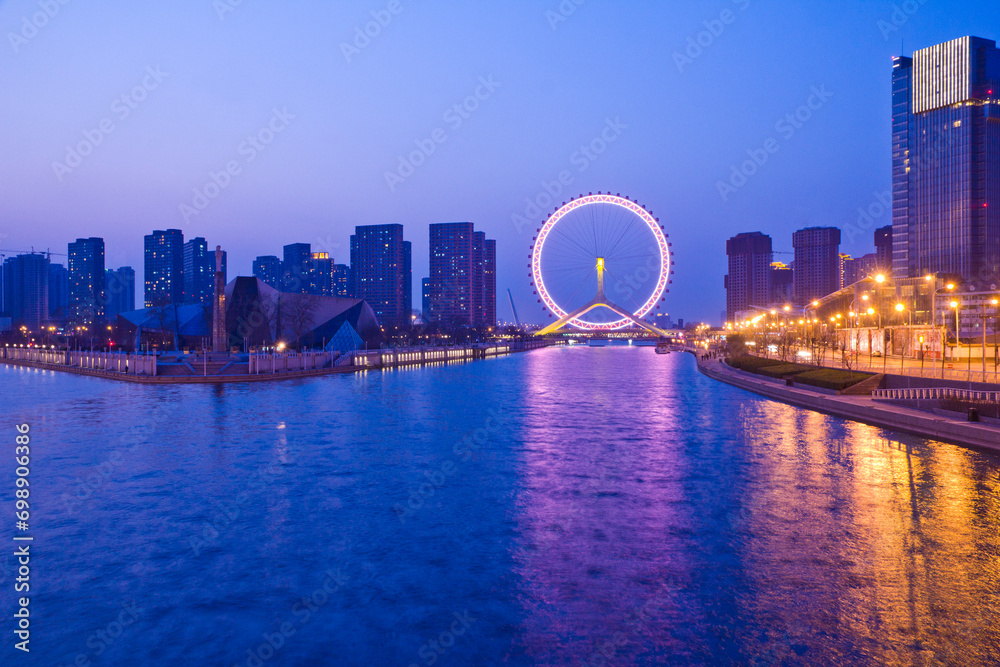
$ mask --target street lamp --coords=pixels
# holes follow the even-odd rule
[[[912,314],[910,310],[906,308],[903,303],[897,303],[895,306],[896,311],[900,313],[906,312],[908,320],[906,341],[901,349],[901,361],[900,368],[902,373],[904,367],[905,351],[905,346],[909,341],[910,336],[912,333]]]

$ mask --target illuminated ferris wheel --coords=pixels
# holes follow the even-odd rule
[[[597,193],[574,198],[555,211],[537,232],[531,252],[531,278],[539,300],[557,321],[541,330],[537,335],[546,335],[568,325],[588,331],[609,331],[635,325],[661,335],[665,333],[642,321],[664,298],[671,275],[672,253],[662,226],[643,206],[627,198],[616,195]]]

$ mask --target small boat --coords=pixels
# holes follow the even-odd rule
[[[658,340],[655,349],[656,354],[669,354],[671,351],[670,346],[670,342],[667,340]]]
[[[593,347],[603,347],[608,346],[609,342],[607,338],[592,338],[587,341],[588,346]]]

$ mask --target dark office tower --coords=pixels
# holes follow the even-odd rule
[[[68,270],[62,264],[50,263],[49,270],[49,284],[48,310],[50,320],[60,322],[66,322],[69,314],[69,277]]]
[[[840,256],[839,249],[841,234],[840,229],[829,227],[813,227],[796,231],[793,235],[794,260],[793,295],[796,305],[803,306],[838,290],[840,286]]]
[[[473,325],[475,321],[475,308],[478,300],[474,295],[476,263],[475,258],[475,236],[473,222],[454,222],[429,225],[430,295],[430,320],[450,326],[457,325]]]
[[[68,245],[69,305],[69,321],[72,326],[92,326],[104,319],[105,287],[105,247],[103,239],[94,237],[86,239],[80,238]]]
[[[893,273],[897,278],[916,277],[930,273],[947,273],[979,281],[1000,277],[1000,75],[1000,53],[994,41],[973,37],[962,38],[917,51],[913,58],[895,57],[892,75]]]
[[[351,296],[367,300],[385,331],[393,331],[408,326],[411,320],[412,290],[410,243],[403,240],[403,226],[398,224],[358,226],[351,238]]]
[[[312,255],[310,243],[295,243],[283,246],[282,278],[283,284],[280,291],[292,293],[309,294],[309,272]]]
[[[421,295],[422,299],[421,304],[421,316],[424,322],[426,323],[430,321],[430,279],[426,277],[421,279]]]
[[[169,229],[164,231],[158,230],[144,237],[144,303],[147,308],[166,305],[171,303],[182,304],[184,299],[183,262],[183,232],[177,229]]]
[[[403,276],[403,311],[405,314],[405,326],[410,327],[413,321],[412,302],[412,245],[410,241],[403,241],[403,268],[402,272]]]
[[[727,319],[733,322],[741,311],[749,310],[752,306],[765,307],[770,303],[770,269],[773,258],[772,239],[768,236],[759,232],[740,233],[726,242],[726,250],[728,258],[728,272],[724,282],[727,293]]]
[[[253,263],[253,276],[259,279],[266,284],[277,289],[281,283],[282,277],[282,260],[276,256],[258,256]]]
[[[183,246],[183,302],[187,304],[199,303],[208,306],[212,304],[214,276],[214,253],[210,253],[206,240],[201,237],[195,237],[185,242]]]
[[[333,262],[328,253],[312,253],[309,265],[308,276],[308,294],[330,296],[332,292],[332,272]]]
[[[883,227],[876,229],[874,233],[874,239],[876,250],[876,261],[879,271],[888,276],[892,276],[892,234],[893,232],[891,224]]]
[[[482,325],[488,327],[492,327],[496,325],[497,316],[496,312],[496,241],[492,239],[485,239],[484,272],[483,316]]]
[[[331,270],[331,295],[339,297],[351,297],[351,270],[349,265],[341,264],[333,264]]]
[[[473,316],[472,325],[479,326],[484,320],[484,293],[485,247],[486,238],[484,232],[473,231],[473,261],[472,284],[473,306]]]
[[[776,305],[790,305],[792,301],[793,291],[793,278],[794,272],[789,266],[781,262],[773,262],[770,266],[770,299],[769,304],[773,306]]]
[[[29,253],[6,259],[3,265],[4,308],[12,319],[13,327],[17,329],[24,325],[28,331],[39,332],[43,322],[47,321],[49,312],[48,299],[49,257],[40,253]]]
[[[109,321],[113,321],[120,313],[135,311],[135,271],[128,266],[106,271],[106,292],[107,296],[106,307],[106,316]]]

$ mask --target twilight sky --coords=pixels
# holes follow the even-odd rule
[[[230,277],[249,274],[254,256],[280,253],[283,243],[308,242],[347,263],[350,233],[357,224],[402,223],[413,246],[414,292],[428,266],[427,223],[470,220],[498,242],[498,317],[510,319],[505,290],[511,287],[523,320],[544,321],[528,282],[527,257],[534,230],[544,218],[528,205],[566,170],[573,180],[556,203],[588,190],[619,192],[637,199],[659,217],[674,244],[677,271],[665,308],[672,316],[718,323],[724,306],[725,239],[743,230],[769,233],[777,250],[791,251],[791,232],[806,225],[850,226],[890,188],[890,56],[911,51],[968,34],[1000,40],[1000,4],[979,1],[911,0],[895,11],[892,2],[554,0],[487,2],[458,1],[174,0],[168,2],[0,0],[0,121],[0,249],[50,249],[61,254],[76,236],[104,236],[108,268],[131,264],[141,284],[143,234],[170,226],[228,249]],[[745,183],[722,194],[718,184],[772,138],[778,147]],[[419,143],[434,150],[412,174],[386,179]],[[846,233],[843,251],[858,255],[873,249],[870,227]],[[579,153],[610,125],[614,139],[601,155]],[[384,23],[367,42],[356,36],[374,16]],[[452,107],[477,94],[474,110],[457,112]],[[798,110],[807,120],[780,121]],[[887,212],[874,225],[890,224]]]

